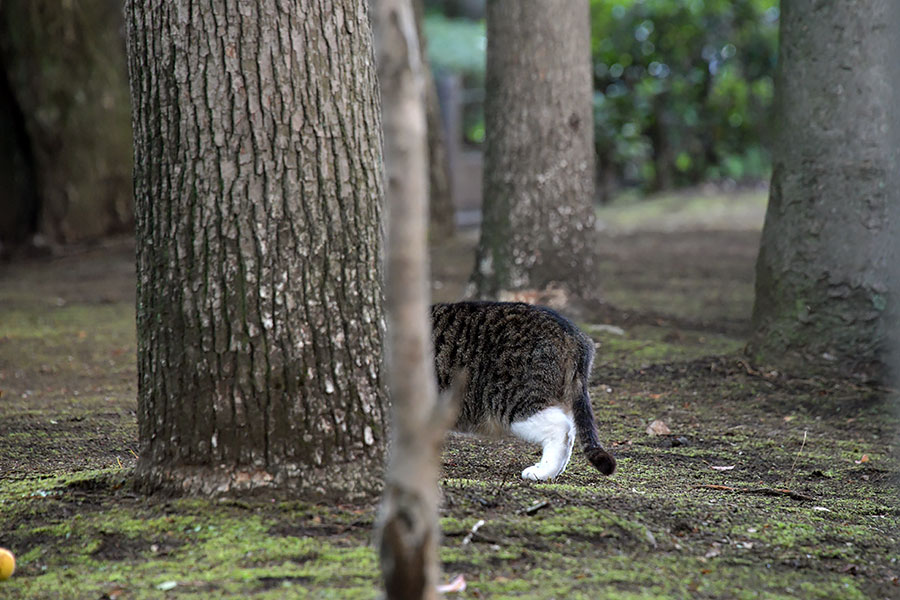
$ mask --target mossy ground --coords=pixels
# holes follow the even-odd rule
[[[619,460],[619,471],[608,479],[597,474],[577,451],[563,476],[551,484],[525,483],[517,475],[539,455],[536,448],[511,440],[485,440],[451,434],[444,456],[442,550],[445,575],[464,574],[469,598],[898,598],[900,517],[896,452],[898,422],[888,391],[849,380],[778,372],[776,367],[750,364],[740,355],[752,296],[752,269],[758,232],[741,225],[729,230],[630,231],[609,234],[602,243],[604,291],[610,305],[581,323],[600,344],[591,389],[603,439]],[[377,560],[370,543],[374,506],[330,506],[261,498],[250,501],[145,498],[128,485],[136,448],[132,247],[124,241],[76,255],[3,267],[0,276],[0,541],[19,557],[16,576],[0,584],[0,598],[373,598],[379,595]],[[472,236],[462,235],[435,256],[436,298],[453,297],[470,265]],[[656,418],[667,423],[672,435],[651,437],[644,430]]]

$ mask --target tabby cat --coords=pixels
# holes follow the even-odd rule
[[[542,480],[554,479],[562,473],[569,461],[576,433],[588,460],[604,475],[613,474],[617,462],[600,444],[588,390],[588,384],[594,349],[592,340],[567,319],[549,308],[514,302],[461,302],[431,306],[437,380],[440,391],[449,388],[455,374],[465,372],[468,379],[462,398],[459,415],[455,427],[457,431],[491,435],[511,433],[524,440],[543,445],[541,461],[521,472],[523,479]]]

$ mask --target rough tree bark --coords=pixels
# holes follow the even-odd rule
[[[894,239],[897,235],[898,188],[896,184],[897,156],[888,133],[898,117],[892,91],[896,86],[891,40],[900,35],[899,23],[888,14],[896,10],[893,0],[870,0],[863,10],[854,5],[814,0],[783,0],[781,16],[781,39],[776,88],[776,121],[770,197],[757,265],[756,299],[752,318],[754,333],[748,350],[759,361],[816,363],[843,371],[865,371],[879,362],[889,327],[885,318],[892,265],[896,261]]]
[[[134,112],[138,279],[138,417],[141,452],[135,476],[140,489],[204,494],[286,488],[302,495],[353,499],[380,490],[383,469],[386,401],[382,378],[383,306],[380,263],[382,186],[378,95],[366,2],[339,0],[325,5],[309,0],[273,3],[220,0],[212,2],[130,0],[127,4],[128,45]]]
[[[131,190],[131,132],[121,3],[116,0],[34,0],[26,2],[0,2],[0,80],[0,135],[0,203],[4,208],[0,217],[0,242],[20,243],[34,233],[42,233],[50,244],[78,242],[130,229],[134,220]]]
[[[389,218],[387,255],[388,377],[392,400],[392,441],[383,501],[378,521],[379,544],[382,572],[388,599],[407,600],[435,598],[439,569],[437,546],[439,456],[443,439],[453,417],[449,402],[437,403],[429,313],[429,280],[427,268],[427,151],[424,94],[425,82],[411,0],[376,0],[373,5],[380,80],[384,111],[385,159]]]
[[[593,286],[594,182],[594,162],[590,46],[590,20],[587,0],[493,0],[487,3],[487,56],[485,121],[486,129],[483,222],[473,278],[473,294],[483,297],[495,297],[504,289],[541,288],[552,282],[564,282],[580,294],[589,294]]]

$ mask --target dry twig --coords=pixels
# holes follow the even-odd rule
[[[786,496],[796,500],[807,501],[814,501],[815,499],[811,496],[784,488],[770,488],[766,487],[750,488],[743,488],[714,484],[694,485],[692,489],[710,489],[714,490],[763,495],[776,496]]]

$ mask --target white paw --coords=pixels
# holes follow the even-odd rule
[[[526,480],[539,481],[545,481],[550,478],[550,474],[539,468],[539,465],[534,465],[527,468],[522,472],[522,478]]]

